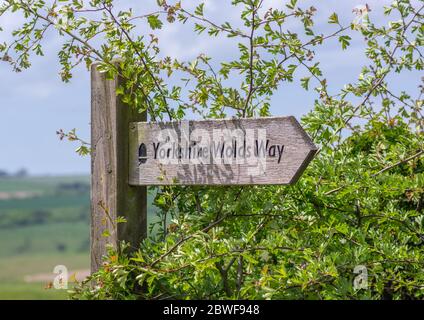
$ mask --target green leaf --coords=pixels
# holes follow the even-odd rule
[[[150,26],[153,30],[156,29],[161,29],[163,24],[160,20],[159,17],[159,15],[150,15],[147,19]]]
[[[89,154],[90,153],[90,149],[86,146],[84,145],[82,145],[78,147],[75,151],[76,152],[81,156],[85,156]]]
[[[304,77],[306,78],[302,78],[301,81],[301,86],[306,90],[310,89],[309,88],[309,85],[310,77]]]
[[[196,7],[195,12],[194,10],[195,15],[202,16],[204,15],[204,3],[202,3]]]
[[[291,0],[290,3],[286,4],[286,6],[290,9],[294,9],[297,3],[297,0]]]
[[[220,31],[220,30],[214,27],[212,29],[211,27],[208,31],[208,34],[211,36],[218,36]]]
[[[346,35],[344,35],[339,37],[339,42],[341,43],[343,51],[344,50],[350,45],[350,43],[351,37]]]
[[[106,238],[109,237],[110,237],[110,233],[108,229],[105,229],[101,235],[101,236]]]
[[[206,27],[197,23],[195,23],[195,27],[194,30],[199,34],[201,34],[206,28]]]
[[[331,24],[339,24],[339,19],[337,14],[335,13],[333,13],[329,18],[328,22]]]
[[[128,220],[124,217],[122,216],[118,216],[120,217],[117,217],[115,221],[117,224],[122,223],[126,223],[127,221]]]

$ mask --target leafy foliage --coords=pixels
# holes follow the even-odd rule
[[[264,8],[262,0],[233,0],[232,5],[240,9],[240,28],[234,21],[218,24],[207,18],[207,8],[201,4],[192,12],[178,2],[158,1],[159,11],[138,16],[131,10],[116,10],[112,0],[64,1],[50,5],[41,0],[26,1],[5,0],[0,12],[22,12],[28,21],[14,33],[15,41],[0,46],[4,59],[17,71],[30,67],[30,54],[42,54],[41,42],[47,29],[54,27],[66,39],[59,54],[62,80],[69,81],[75,66],[84,62],[88,67],[94,62],[111,77],[119,74],[127,83],[118,91],[125,102],[141,111],[147,111],[151,120],[184,118],[187,112],[206,118],[269,116],[270,98],[282,82],[296,81],[307,90],[313,87],[317,94],[314,107],[301,121],[321,150],[299,182],[294,186],[194,187],[161,187],[154,202],[160,209],[159,233],[143,242],[136,253],[127,253],[124,243],[118,250],[111,249],[102,269],[75,289],[72,298],[157,299],[169,298],[200,299],[240,298],[245,299],[342,299],[423,298],[424,189],[422,83],[418,83],[416,92],[398,92],[390,86],[389,76],[423,69],[421,47],[423,42],[422,1],[397,0],[384,10],[391,22],[380,27],[369,18],[369,6],[355,8],[356,20],[343,26],[344,19],[334,12],[327,21],[335,30],[329,35],[319,34],[314,23],[316,7],[302,8],[299,1],[290,1],[284,9]],[[167,23],[192,24],[194,33],[233,38],[238,43],[239,58],[218,63],[205,54],[200,54],[193,62],[161,57],[159,41],[153,32]],[[315,49],[333,39],[340,42],[342,49],[348,50],[353,34],[364,38],[367,60],[356,82],[348,84],[334,95],[328,91],[328,82],[315,57]],[[368,289],[354,288],[355,266],[365,266],[368,273]],[[289,22],[303,27],[302,32],[294,33],[285,28]],[[143,22],[151,27],[145,34],[138,34]],[[230,78],[240,80],[237,88],[228,84]],[[114,61],[118,56],[121,62],[118,68]]]

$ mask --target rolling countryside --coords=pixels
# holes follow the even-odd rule
[[[0,178],[0,299],[61,299],[66,298],[67,294],[66,290],[57,290],[51,287],[51,282],[55,275],[52,271],[56,265],[66,265],[70,276],[80,280],[86,276],[90,267],[90,242],[89,238],[90,222],[90,193],[89,176],[69,176],[59,177],[46,177],[10,177]],[[149,218],[154,218],[154,210],[149,207]],[[149,195],[149,202],[153,197]]]

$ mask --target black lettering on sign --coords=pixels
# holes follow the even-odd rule
[[[294,184],[299,178],[317,151],[316,146],[294,117],[275,117],[270,118],[185,121],[163,122],[143,122],[133,123],[130,132],[129,183],[134,186],[155,185],[277,185]]]
[[[144,143],[141,143],[139,147],[139,165],[142,164],[146,163],[147,159],[147,151],[146,147]]]

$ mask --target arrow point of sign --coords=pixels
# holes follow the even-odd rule
[[[293,126],[297,129],[296,132],[297,132],[301,135],[304,142],[307,146],[309,148],[309,152],[297,170],[295,175],[292,178],[288,184],[293,184],[297,182],[307,167],[319,150],[317,146],[315,145],[310,137],[298,121],[294,116],[290,116],[287,118],[289,118]]]
[[[318,149],[310,137],[298,121],[294,116],[289,116],[289,118],[291,121],[293,125],[297,130],[296,131],[301,134],[305,144],[309,146],[311,150],[315,150],[315,153]]]
[[[300,166],[296,173],[293,177],[288,184],[295,184],[299,179],[309,164],[313,159],[316,154],[318,153],[318,149],[311,149],[306,157]]]

